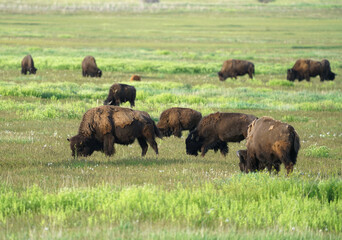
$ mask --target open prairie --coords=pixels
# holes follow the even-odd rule
[[[210,1],[194,0],[178,2],[167,0],[154,4],[144,4],[140,1],[72,0],[46,2],[41,0],[11,1],[0,0],[0,239],[7,239],[241,239],[337,239],[342,237],[342,21],[342,2],[337,0],[275,1],[265,4],[256,0],[238,1]],[[149,147],[146,157],[141,157],[141,150],[137,142],[127,146],[115,145],[116,153],[111,158],[98,151],[89,157],[72,158],[67,138],[76,135],[83,114],[90,108],[102,105],[111,85],[118,82],[134,85],[137,90],[135,109],[147,111],[157,123],[162,110],[176,106],[193,108],[205,115],[215,112],[238,112],[271,117],[291,124],[299,134],[301,147],[293,175],[286,176],[283,165],[278,175],[262,172],[245,175],[240,172],[236,150],[245,149],[245,141],[229,144],[229,154],[225,157],[211,150],[203,158],[186,155],[185,142],[188,132],[183,132],[182,138],[173,137],[158,139],[159,156]],[[319,77],[312,77],[310,82],[286,81],[286,72],[299,58],[328,59],[336,76],[336,80],[320,82]],[[217,75],[224,60],[233,58],[248,60],[255,64],[255,79],[249,79],[247,75],[221,82]],[[93,55],[103,74],[101,78],[82,78],[81,62],[86,55]],[[38,70],[36,75],[21,75],[21,59],[30,53]],[[140,75],[142,80],[138,82],[129,82],[132,73]]]

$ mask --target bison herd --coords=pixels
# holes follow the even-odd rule
[[[201,113],[189,108],[174,107],[163,111],[157,124],[153,121],[149,114],[145,112],[117,106],[103,105],[89,110],[85,113],[79,127],[78,134],[68,139],[73,156],[89,156],[95,151],[100,151],[109,157],[115,153],[114,144],[129,145],[137,139],[144,157],[148,149],[148,143],[158,155],[158,146],[155,140],[156,137],[160,138],[172,136],[181,137],[182,131],[190,130],[185,142],[186,154],[197,156],[199,152],[204,157],[208,150],[220,151],[224,157],[228,152],[228,142],[239,142],[246,139],[246,150],[239,150],[237,154],[241,171],[246,173],[265,169],[278,172],[282,163],[284,164],[288,174],[292,172],[295,164],[300,146],[299,136],[292,126],[268,117],[257,118],[257,116],[239,113],[228,113],[216,112],[202,118]]]
[[[308,59],[298,59],[292,68],[287,70],[287,80],[292,81],[296,79],[299,81],[305,80],[310,82],[310,77],[320,76],[320,81],[329,80],[331,81],[335,79],[336,74],[331,71],[330,63],[326,58],[321,61],[316,61]],[[225,61],[224,62],[220,71],[217,73],[220,81],[224,81],[228,78],[237,78],[237,76],[242,76],[248,74],[249,78],[252,79],[255,73],[255,68],[253,63],[245,60],[230,59]],[[82,76],[85,77],[89,76],[92,77],[102,77],[102,72],[97,66],[95,58],[92,56],[86,56],[82,62]],[[26,75],[28,71],[30,74],[36,74],[37,69],[34,66],[33,59],[31,55],[26,55],[23,59],[21,63],[21,73]],[[136,75],[132,75],[129,81],[139,81],[141,80],[140,76]]]
[[[147,112],[130,109],[135,106],[136,90],[134,86],[116,83],[110,87],[108,95],[101,106],[90,109],[84,115],[78,130],[78,134],[68,139],[73,156],[89,156],[95,151],[100,151],[109,157],[115,153],[114,144],[129,145],[137,139],[142,151],[141,155],[145,156],[148,149],[148,143],[158,155],[158,146],[155,139],[173,135],[180,138],[183,130],[190,131],[185,141],[185,149],[187,154],[197,156],[199,152],[203,158],[209,150],[219,151],[224,157],[229,153],[228,142],[239,142],[246,139],[246,149],[237,151],[240,170],[246,173],[264,170],[280,172],[280,164],[284,164],[287,174],[291,173],[296,162],[300,144],[299,136],[293,127],[288,124],[269,117],[259,118],[251,114],[216,112],[203,117],[201,113],[189,108],[173,107],[162,112],[157,125]],[[292,68],[287,70],[287,79],[292,82],[296,79],[310,81],[310,77],[320,76],[320,80],[334,80],[336,74],[331,71],[329,60],[316,61],[304,59],[299,59]],[[233,78],[247,74],[252,78],[255,72],[253,63],[247,61],[231,59],[224,62],[221,70],[218,74],[220,80],[224,82],[228,77]],[[94,57],[86,56],[82,63],[82,76],[101,77],[103,72],[98,68]],[[22,74],[30,73],[35,74],[37,70],[34,65],[31,55],[26,55],[22,61]],[[129,101],[131,108],[120,107],[119,104]],[[140,76],[133,75],[130,81],[140,81]]]

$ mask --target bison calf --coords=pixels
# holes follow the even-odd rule
[[[280,170],[280,164],[284,164],[288,174],[293,171],[293,167],[296,163],[298,152],[300,148],[300,139],[294,128],[290,125],[273,119],[269,117],[263,117],[252,122],[248,128],[247,144],[247,150],[241,150],[236,153],[240,159],[240,170],[247,173],[251,171],[258,171],[267,168],[270,173],[273,169],[279,172]]]
[[[106,100],[105,100],[103,104],[106,105],[110,105],[119,106],[120,104],[128,101],[129,102],[131,107],[135,107],[136,90],[134,86],[130,86],[130,85],[116,83],[111,86]]]
[[[330,64],[328,60],[324,59],[321,61],[316,61],[308,59],[298,59],[292,68],[287,70],[287,80],[292,81],[296,80],[297,78],[301,82],[304,78],[306,81],[310,81],[310,77],[315,77],[319,75],[320,77],[320,81],[329,80],[334,80],[336,74],[331,71]]]
[[[28,71],[29,73],[30,74],[36,74],[37,69],[34,67],[34,63],[33,59],[31,55],[29,55],[25,56],[22,60],[21,65],[21,73],[26,75]]]
[[[239,60],[231,59],[230,60],[226,60],[223,64],[221,71],[218,72],[219,80],[223,81],[230,77],[231,78],[237,78],[237,76],[242,76],[246,74],[248,74],[251,80],[252,79],[255,72],[254,68],[254,64],[251,62],[243,60]]]
[[[88,77],[86,76],[95,77],[100,77],[102,76],[102,72],[97,66],[95,58],[92,56],[86,56],[82,62],[82,73],[83,77]]]
[[[127,108],[123,108],[115,106],[100,106],[89,110],[85,113],[80,124],[78,134],[67,140],[70,142],[70,147],[72,151],[72,156],[90,156],[95,151],[103,151],[105,155],[110,156],[115,153],[114,143],[125,145],[132,144],[137,138],[142,151],[142,155],[143,157],[146,153],[148,149],[147,141],[154,150],[157,155],[158,153],[158,147],[154,137],[162,137],[158,129],[148,113]]]
[[[247,135],[247,131],[248,125],[257,118],[253,115],[249,115],[240,113],[222,113],[218,112],[202,118],[202,119],[194,130],[190,132],[186,140],[186,150],[187,154],[197,156],[199,151],[203,157],[209,149],[220,150],[221,154],[225,156],[228,152],[228,142],[239,142],[245,139]]]
[[[160,115],[160,119],[157,125],[158,129],[159,129],[163,136],[169,136],[173,135],[180,138],[183,130],[187,130],[192,131],[197,126],[203,115],[199,112],[189,108],[174,107],[166,110]]]

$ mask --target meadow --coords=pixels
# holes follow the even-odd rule
[[[243,239],[338,239],[342,237],[342,46],[342,3],[336,0],[274,1],[264,5],[255,0],[239,1],[213,1],[191,0],[186,2],[162,1],[158,4],[143,4],[139,1],[119,1],[71,0],[48,2],[40,0],[14,1],[0,1],[0,239]],[[240,172],[235,151],[245,148],[245,141],[229,144],[229,154],[225,157],[210,150],[204,158],[185,155],[185,139],[188,133],[184,131],[182,138],[171,137],[157,140],[160,154],[156,156],[150,147],[143,159],[138,142],[128,146],[116,145],[116,154],[109,158],[98,152],[87,158],[72,158],[67,138],[76,134],[82,116],[89,108],[100,106],[107,95],[109,87],[116,82],[134,85],[137,90],[136,109],[147,111],[157,123],[162,110],[176,106],[193,108],[205,115],[218,111],[227,112],[238,112],[271,117],[292,124],[301,138],[301,147],[294,173],[286,177],[283,167],[278,175],[262,172],[245,175]],[[329,59],[332,69],[337,75],[334,81],[320,82],[318,77],[308,82],[286,81],[286,71],[298,58]],[[220,82],[217,76],[223,61],[231,58],[244,59],[254,62],[257,71],[253,80],[245,76]],[[103,73],[102,78],[82,78],[81,62],[85,55],[93,55]],[[27,54],[31,54],[38,70],[36,75],[20,75],[20,61]],[[132,73],[142,76],[142,82],[128,82]]]

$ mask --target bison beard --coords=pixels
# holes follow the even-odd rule
[[[187,130],[191,131],[197,126],[203,115],[199,112],[189,108],[183,108],[175,107],[166,110],[160,115],[160,119],[157,125],[158,128],[163,135],[167,137],[173,135],[180,138],[183,130]]]
[[[142,150],[142,156],[145,156],[148,149],[147,141],[158,155],[158,147],[155,141],[156,136],[161,138],[161,135],[154,122],[146,112],[132,110],[127,108],[123,108],[115,106],[101,106],[88,110],[84,115],[80,125],[78,135],[66,140],[70,141],[70,147],[72,151],[72,156],[90,156],[95,151],[101,151],[105,153],[105,155],[110,156],[115,153],[114,143],[125,145],[132,144],[137,138]]]
[[[241,150],[236,153],[240,160],[239,167],[240,165],[240,170],[247,173],[251,171],[258,171],[267,168],[270,173],[273,169],[277,172],[280,172],[280,164],[284,164],[288,174],[293,171],[293,167],[296,163],[298,152],[300,148],[300,141],[298,135],[292,126],[273,119],[268,117],[263,117],[251,123],[248,129],[247,144],[247,150]]]
[[[252,115],[243,114],[239,113],[218,113],[208,115],[202,119],[194,130],[190,132],[186,140],[186,154],[198,156],[198,152],[201,152],[201,156],[205,156],[206,152],[212,148],[216,153],[219,150],[224,157],[228,152],[228,142],[239,142],[244,140],[247,135],[247,131],[248,125],[257,118]]]

